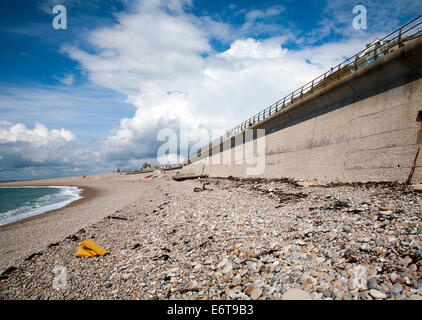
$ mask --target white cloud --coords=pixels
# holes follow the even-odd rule
[[[263,19],[280,15],[286,9],[282,6],[278,5],[275,5],[270,7],[265,10],[252,10],[247,12],[246,15],[246,20],[249,21],[254,21],[258,19]]]
[[[252,38],[248,38],[245,40],[236,40],[227,51],[224,52],[218,55],[225,58],[225,59],[232,60],[248,58],[260,59],[261,60],[273,58],[281,58],[287,51],[286,49],[282,50],[281,45],[283,38],[271,38],[267,40],[263,41],[258,41]]]
[[[13,125],[11,123],[3,122],[0,125],[0,143],[17,142],[28,142],[34,145],[38,146],[45,145],[54,141],[75,141],[76,138],[72,132],[61,128],[60,130],[56,129],[49,130],[42,124],[36,122],[34,129],[27,129],[25,125],[20,123]]]
[[[70,174],[75,167],[83,168],[91,172],[96,170],[96,166],[102,166],[102,158],[100,152],[95,150],[95,146],[86,144],[79,141],[72,132],[63,128],[50,130],[44,125],[40,123],[36,123],[33,129],[28,128],[23,124],[19,123],[13,124],[2,121],[0,125],[0,179],[8,178],[12,175],[15,178],[33,176],[32,171],[36,171],[38,175],[44,175],[49,174],[56,175]],[[102,171],[110,168],[103,166]]]
[[[236,39],[225,52],[219,53],[212,51],[208,38],[216,31],[202,30],[205,25],[228,30],[226,24],[216,23],[209,17],[199,18],[185,12],[182,7],[190,3],[176,1],[170,3],[158,0],[141,2],[132,12],[117,15],[119,23],[111,27],[94,30],[86,37],[96,52],[65,45],[62,50],[79,62],[90,78],[96,84],[126,93],[129,102],[137,108],[133,117],[121,119],[119,128],[104,141],[104,153],[110,161],[131,161],[154,156],[160,144],[155,140],[161,127],[177,130],[181,120],[189,129],[191,139],[205,127],[221,133],[246,119],[283,96],[319,75],[342,60],[344,55],[350,55],[365,42],[361,39],[354,39],[301,50],[287,50],[282,47],[287,38],[284,34],[264,40],[257,40],[252,38]],[[249,13],[249,20],[279,14],[283,11],[283,7],[274,7],[264,11]]]
[[[74,81],[74,75],[72,74],[66,74],[62,77],[54,76],[52,77],[61,83],[65,85],[69,86],[73,85]]]

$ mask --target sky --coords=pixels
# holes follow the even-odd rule
[[[203,139],[204,132],[215,138],[309,81],[361,50],[375,38],[384,36],[422,13],[422,1],[406,0],[389,1],[367,0],[302,0],[262,1],[240,0],[33,0],[0,1],[0,180],[34,179],[89,174],[140,168],[145,161],[154,164],[175,162],[208,142]],[[165,130],[176,133],[180,141],[187,141],[186,148],[179,147],[181,158],[169,149],[167,157],[157,157],[157,152],[165,141]],[[358,15],[352,11],[356,5],[364,5],[367,15],[366,29],[353,28],[353,19]],[[66,10],[66,29],[57,27],[59,11],[53,12],[55,5],[62,5]]]

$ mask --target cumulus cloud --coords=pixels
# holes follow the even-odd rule
[[[94,30],[86,36],[92,50],[66,45],[61,50],[79,62],[94,83],[126,94],[129,102],[137,108],[133,117],[121,119],[119,127],[104,141],[104,153],[109,161],[133,161],[144,158],[153,158],[162,142],[157,142],[157,136],[161,129],[168,128],[178,132],[181,122],[186,126],[191,145],[200,138],[204,128],[222,135],[225,130],[234,126],[339,62],[363,45],[367,39],[354,39],[296,50],[286,50],[282,45],[290,35],[288,33],[262,40],[247,37],[234,40],[226,51],[220,53],[213,50],[209,39],[218,31],[224,32],[231,29],[225,24],[215,21],[209,17],[197,17],[185,12],[184,7],[193,5],[188,1],[170,1],[151,0],[140,2],[132,7],[132,12],[117,14],[118,23],[112,26]],[[256,10],[246,13],[246,18],[250,23],[269,16],[279,15],[285,9],[279,5],[263,10]],[[204,26],[213,26],[215,30],[204,30]]]
[[[72,132],[63,128],[50,130],[44,125],[40,123],[36,123],[33,129],[28,128],[23,124],[19,123],[13,124],[6,121],[0,121],[0,178],[7,177],[12,172],[15,177],[23,174],[26,172],[32,172],[36,167],[37,171],[46,172],[46,171],[57,174],[63,174],[67,172],[74,172],[74,169],[78,167],[82,170],[92,170],[96,167],[93,163],[101,164],[101,158],[99,152],[79,141]]]
[[[9,122],[3,120],[0,124],[0,143],[19,142],[27,142],[32,144],[36,146],[42,146],[54,141],[63,141],[67,142],[77,140],[73,133],[63,128],[59,130],[57,129],[48,130],[43,124],[36,123],[34,129],[27,129],[26,126],[20,123],[13,125]]]
[[[95,52],[67,45],[61,49],[79,63],[94,83],[125,93],[129,100],[137,109],[134,117],[122,119],[119,127],[105,142],[105,153],[109,160],[127,160],[153,156],[159,146],[156,138],[160,129],[168,127],[178,131],[180,120],[186,125],[191,138],[195,140],[194,133],[206,128],[222,133],[228,128],[235,125],[246,118],[322,71],[319,65],[306,63],[303,57],[297,58],[294,53],[282,48],[285,38],[281,36],[259,41],[251,38],[239,39],[233,42],[227,51],[220,53],[214,52],[209,43],[210,34],[201,29],[204,24],[198,23],[198,18],[185,12],[182,7],[190,3],[176,1],[172,2],[158,1],[141,1],[132,13],[118,14],[118,24],[111,27],[94,30],[87,37]],[[250,14],[250,20],[279,13],[282,9],[273,7],[264,12]],[[210,17],[205,17],[205,23],[210,25]]]

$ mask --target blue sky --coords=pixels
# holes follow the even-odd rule
[[[163,128],[178,130],[182,122],[189,132],[190,145],[204,129],[220,134],[361,49],[374,38],[384,35],[422,13],[422,2],[405,0],[386,3],[378,0],[360,1],[285,0],[281,1],[131,0],[50,0],[28,1],[0,1],[0,180],[22,179],[87,174],[122,169],[139,168],[145,160],[157,164],[158,134]],[[367,30],[356,30],[352,27],[353,7],[358,4],[367,7]],[[53,29],[53,6],[63,4],[67,10],[67,30]]]

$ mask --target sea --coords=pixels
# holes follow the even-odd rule
[[[82,198],[81,193],[83,190],[77,187],[65,186],[28,186],[24,187],[0,187],[0,225],[4,225],[13,222],[21,220],[28,217],[44,213],[48,211],[60,208],[74,201]]]

